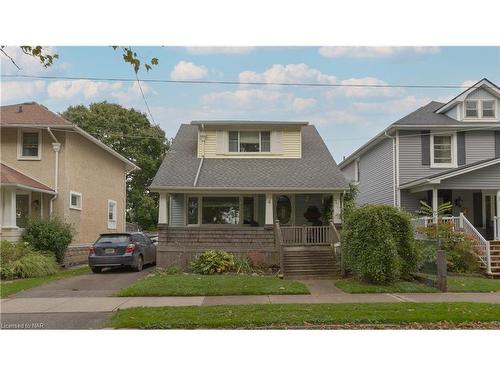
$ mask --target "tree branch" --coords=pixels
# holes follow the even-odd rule
[[[13,65],[19,70],[21,70],[21,69],[16,63],[12,57],[8,54],[6,53],[3,47],[4,46],[0,47],[0,51],[8,58],[9,58]]]

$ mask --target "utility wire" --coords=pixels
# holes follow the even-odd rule
[[[39,75],[17,74],[1,74],[2,78],[20,79],[29,78],[35,79],[60,80],[79,80],[125,82],[131,82],[162,83],[185,84],[206,84],[229,85],[245,85],[268,86],[282,86],[315,87],[345,87],[378,88],[415,88],[438,89],[454,89],[458,88],[465,89],[463,85],[451,84],[434,85],[426,84],[373,84],[339,83],[327,83],[311,82],[307,83],[291,82],[275,82],[253,81],[247,82],[224,80],[186,80],[160,79],[118,78],[92,77],[62,76],[49,76]]]
[[[143,99],[146,106],[146,108],[152,121],[154,126],[157,126],[157,124],[150,110],[150,108],[147,101],[138,76],[136,72],[136,82],[137,82]]]

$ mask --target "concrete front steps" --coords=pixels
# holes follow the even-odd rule
[[[314,247],[284,247],[284,278],[305,279],[335,278],[340,276],[340,267],[330,246],[318,246]]]
[[[491,270],[491,275],[495,277],[496,278],[500,277],[500,241],[490,241],[490,248]]]

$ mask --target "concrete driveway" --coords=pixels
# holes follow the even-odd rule
[[[56,281],[18,293],[14,298],[24,298],[67,297],[104,297],[111,296],[116,292],[125,287],[144,277],[155,269],[155,267],[146,267],[140,272],[134,272],[122,269],[105,269],[101,274],[94,274],[90,272],[86,274]]]

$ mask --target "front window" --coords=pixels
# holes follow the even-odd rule
[[[194,225],[198,224],[199,201],[198,197],[189,197],[188,200],[187,205],[188,215],[188,225]]]
[[[292,213],[292,207],[290,199],[288,196],[282,195],[277,199],[276,206],[276,214],[278,221],[279,219],[280,224],[288,224],[290,221]]]
[[[495,118],[495,101],[493,100],[486,100],[482,102],[482,117],[485,118]]]
[[[437,166],[451,166],[454,162],[454,156],[453,135],[433,135],[433,164]]]
[[[77,192],[70,192],[70,208],[73,209],[81,210],[82,208],[82,194]]]
[[[478,101],[474,100],[467,100],[465,103],[465,117],[470,118],[477,118],[478,116]]]
[[[110,200],[108,200],[108,215],[107,213],[108,219],[108,229],[116,229],[117,215],[117,205],[116,201]]]
[[[239,224],[239,197],[202,197],[202,224]]]
[[[229,152],[270,152],[270,131],[229,131]]]

